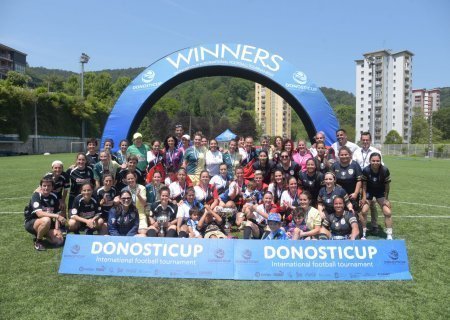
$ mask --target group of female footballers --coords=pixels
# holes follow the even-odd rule
[[[164,141],[154,140],[150,147],[142,143],[142,134],[134,133],[132,146],[125,140],[121,140],[117,153],[111,153],[115,143],[107,138],[101,151],[97,154],[97,140],[88,140],[87,153],[78,153],[75,162],[65,170],[61,161],[51,163],[51,171],[44,176],[25,211],[25,229],[35,236],[35,249],[45,250],[44,238],[52,245],[61,245],[67,232],[117,236],[221,238],[233,237],[241,230],[243,239],[335,239],[365,239],[367,234],[367,215],[371,202],[378,202],[385,217],[387,239],[392,239],[392,225],[390,205],[388,198],[390,178],[389,170],[382,163],[381,154],[375,151],[370,154],[369,165],[363,169],[352,157],[352,152],[346,145],[338,146],[338,151],[324,145],[324,136],[318,134],[314,145],[308,150],[305,140],[293,141],[276,136],[272,145],[268,137],[261,137],[261,146],[255,148],[252,136],[231,141],[225,150],[220,149],[216,140],[208,140],[199,132],[194,135],[193,141],[177,127],[175,135],[170,135]]]

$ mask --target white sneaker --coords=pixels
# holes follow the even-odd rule
[[[388,234],[386,238],[386,240],[393,240],[393,236],[389,234]]]

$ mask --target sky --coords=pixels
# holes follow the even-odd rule
[[[80,72],[79,56],[84,52],[92,58],[85,67],[86,71],[148,66],[157,60],[175,51],[202,44],[227,43],[249,44],[277,54],[306,74],[317,85],[355,93],[355,60],[362,59],[364,53],[390,48],[394,52],[405,50],[413,51],[413,88],[430,88],[450,86],[450,0],[379,0],[375,1],[355,0],[259,0],[146,0],[82,0],[72,1],[50,0],[0,0],[0,43],[26,53],[28,64],[33,67],[42,67]]]

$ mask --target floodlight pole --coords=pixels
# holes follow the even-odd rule
[[[80,58],[81,68],[81,94],[83,101],[84,99],[84,64],[88,62],[90,58],[87,54],[83,53],[82,53]],[[86,125],[84,119],[82,119],[81,130],[82,130],[81,134],[83,141],[85,138]]]

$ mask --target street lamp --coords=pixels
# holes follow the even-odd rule
[[[87,54],[83,53],[82,53],[80,58],[81,68],[81,95],[84,101],[84,64],[88,63],[88,62],[90,58]],[[85,137],[85,121],[86,120],[82,119],[82,138],[84,141]]]

